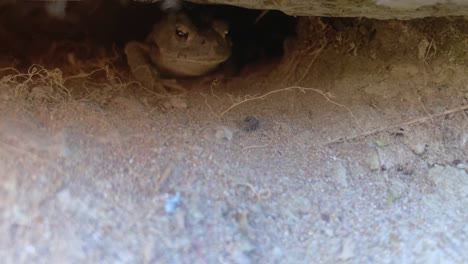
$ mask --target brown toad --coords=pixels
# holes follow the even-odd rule
[[[200,76],[212,71],[228,59],[231,54],[231,43],[227,36],[228,30],[228,26],[224,21],[214,20],[205,28],[198,26],[185,13],[169,14],[154,25],[152,31],[147,37],[144,43],[133,41],[126,44],[125,49],[128,64],[135,78],[144,86],[155,89],[160,92],[166,93],[168,91],[164,87],[163,78],[174,77],[179,78]]]

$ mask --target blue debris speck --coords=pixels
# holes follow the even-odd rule
[[[166,213],[170,214],[174,213],[174,212],[178,206],[179,206],[181,202],[181,198],[179,193],[176,193],[176,195],[170,196],[166,201],[165,205],[165,209]]]

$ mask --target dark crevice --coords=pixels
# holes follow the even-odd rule
[[[0,55],[10,55],[27,64],[36,63],[35,59],[49,52],[53,43],[59,42],[76,43],[78,47],[83,42],[91,45],[95,45],[96,49],[89,47],[83,56],[87,57],[98,56],[94,51],[103,48],[111,50],[114,45],[120,49],[130,40],[143,40],[157,20],[171,10],[162,10],[161,4],[148,4],[131,2],[124,6],[113,0],[102,0],[98,5],[91,1],[71,1],[67,3],[66,16],[60,19],[52,16],[46,11],[45,2],[22,2],[0,7],[0,38],[4,41],[0,42]],[[246,64],[275,57],[281,56],[283,49],[283,40],[293,34],[296,19],[277,11],[269,11],[262,15],[262,11],[227,6],[200,5],[185,3],[181,7],[195,20],[201,20],[213,18],[226,20],[230,25],[230,31],[229,35],[233,43],[233,55],[230,62],[239,68]],[[69,50],[76,50],[70,46]]]

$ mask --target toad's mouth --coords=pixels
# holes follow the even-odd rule
[[[194,64],[213,65],[220,64],[224,62],[231,56],[231,52],[227,52],[223,55],[209,56],[182,56],[176,53],[167,53],[158,48],[156,45],[151,45],[151,52],[152,56],[157,57],[164,61],[168,61],[180,63]]]
[[[176,55],[166,54],[160,54],[161,58],[168,61],[175,61],[183,63],[200,64],[219,64],[225,61],[229,58],[230,55],[215,57],[181,57]]]

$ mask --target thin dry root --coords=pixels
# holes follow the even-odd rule
[[[440,117],[459,112],[465,113],[468,109],[468,105],[464,105],[445,111],[441,113],[435,114],[413,119],[400,123],[389,126],[379,128],[369,131],[363,133],[352,137],[346,138],[338,138],[328,142],[323,146],[325,146],[346,141],[351,141],[385,131],[401,127],[429,121],[432,121],[436,118]]]
[[[261,145],[255,145],[249,146],[242,148],[242,152],[243,151],[251,149],[254,149],[265,148],[269,146],[273,141],[272,137],[269,142],[265,144]]]
[[[253,101],[258,100],[262,100],[269,96],[270,95],[275,94],[280,92],[298,90],[304,93],[306,93],[306,91],[312,91],[318,93],[324,97],[327,101],[333,104],[342,108],[346,109],[356,122],[358,124],[360,123],[359,122],[357,118],[351,110],[350,108],[333,100],[322,91],[318,89],[308,87],[294,86],[290,86],[292,87],[288,87],[272,91],[260,96],[258,96],[247,98],[239,102],[235,103],[226,109],[218,115],[218,118],[220,118],[226,114],[226,113],[239,106],[240,105]]]
[[[238,183],[235,185],[240,186],[245,186],[249,189],[251,190],[252,194],[253,194],[251,198],[257,201],[261,201],[269,199],[271,196],[271,191],[268,189],[262,189],[258,191],[249,183]]]
[[[15,74],[3,76],[0,80],[0,84],[9,86],[14,88],[15,96],[28,92],[31,86],[44,86],[56,88],[56,91],[59,97],[52,99],[67,101],[71,99],[71,93],[64,85],[63,72],[59,69],[47,70],[42,66],[34,64],[28,69],[27,73],[21,73],[17,70],[11,67],[2,69],[0,71],[13,71]]]
[[[155,185],[155,189],[158,191],[159,191],[162,185],[167,179],[172,172],[172,166],[170,165],[168,165],[164,170],[157,181]]]

